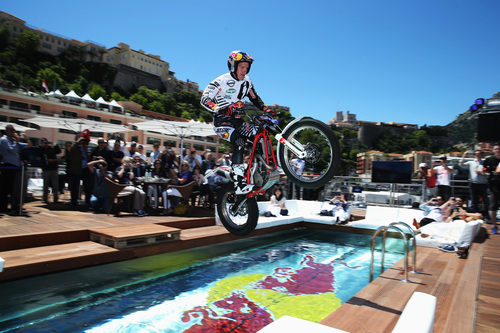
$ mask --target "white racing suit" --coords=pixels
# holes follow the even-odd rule
[[[242,80],[235,79],[231,73],[227,73],[218,77],[208,84],[202,95],[201,104],[210,111],[214,113],[214,130],[219,137],[234,144],[234,150],[232,158],[233,165],[243,165],[244,146],[247,139],[251,140],[255,137],[257,130],[254,125],[246,122],[241,118],[241,114],[236,110],[232,110],[231,106],[237,103],[242,103],[246,96],[259,110],[264,110],[266,106],[257,94],[249,77],[247,76]]]

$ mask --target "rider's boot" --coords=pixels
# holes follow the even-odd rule
[[[245,165],[243,164],[232,164],[232,168],[231,177],[234,182],[235,182],[236,186],[235,194],[239,195],[240,194],[247,194],[251,192],[254,188],[256,186],[249,184],[246,183],[245,172]]]

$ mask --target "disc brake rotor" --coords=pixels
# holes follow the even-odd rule
[[[317,163],[320,160],[321,154],[319,146],[313,143],[307,143],[304,147],[304,149],[306,153],[305,158],[304,158],[306,162],[313,164]]]

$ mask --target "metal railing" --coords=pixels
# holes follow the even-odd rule
[[[384,271],[385,247],[387,233],[391,230],[394,230],[400,234],[404,241],[405,250],[404,265],[404,277],[403,282],[409,282],[408,275],[408,266],[409,240],[406,233],[400,228],[397,226],[403,226],[411,231],[410,237],[413,238],[413,268],[412,272],[416,274],[416,247],[415,234],[409,225],[403,222],[395,222],[387,226],[382,226],[377,229],[372,237],[371,255],[370,272],[370,277],[369,281],[372,282],[373,280],[374,269],[375,255],[375,250],[376,240],[379,233],[383,231],[382,247],[381,270],[381,275]]]

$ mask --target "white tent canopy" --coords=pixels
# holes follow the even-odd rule
[[[53,94],[53,96],[58,97],[62,97],[64,96],[58,88]]]
[[[35,116],[37,117],[21,120],[25,122],[33,123],[41,127],[52,128],[56,128],[65,129],[77,132],[81,132],[82,130],[87,129],[93,132],[101,132],[112,133],[132,131],[124,125],[112,124],[104,122],[89,120],[81,118],[63,118],[57,117],[39,116]]]
[[[104,100],[103,97],[100,97],[96,100],[94,101],[99,104],[103,104],[107,106],[109,106],[109,103]]]
[[[79,100],[81,99],[81,97],[77,95],[74,91],[75,90],[72,90],[66,94],[65,97],[74,99]]]
[[[195,136],[211,136],[216,135],[211,124],[204,123],[192,120],[188,122],[176,121],[154,120],[149,121],[134,123],[135,126],[140,130],[157,132],[168,135],[176,136],[180,138],[180,148],[181,154],[183,147],[183,142],[186,137]]]
[[[111,111],[111,107],[116,107],[120,109],[121,109],[122,114],[124,111],[124,107],[120,105],[115,101],[117,100],[113,100],[109,103],[110,109]]]
[[[85,95],[80,98],[85,102],[91,102],[95,103],[96,102],[87,92]]]

